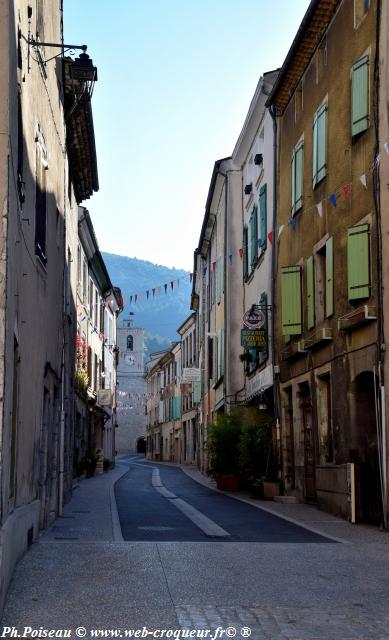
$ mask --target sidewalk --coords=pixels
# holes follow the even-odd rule
[[[39,538],[40,542],[59,541],[114,541],[123,542],[114,494],[114,485],[128,470],[128,466],[121,463],[119,458],[115,468],[107,473],[82,480],[74,486],[71,501],[65,505],[63,515],[56,519],[53,525],[41,534]]]
[[[208,488],[231,497],[273,514],[316,533],[329,536],[341,542],[356,543],[375,543],[379,542],[389,544],[389,533],[382,531],[377,527],[360,524],[353,524],[319,509],[313,505],[303,503],[285,504],[268,500],[261,500],[251,497],[249,491],[239,491],[233,492],[219,491],[216,487],[216,482],[191,465],[177,465],[190,477]]]
[[[216,482],[202,473],[198,468],[192,465],[184,464],[159,462],[154,464],[174,466],[178,467],[195,481],[217,492],[225,494],[234,499],[239,500],[315,532],[332,538],[340,542],[353,543],[378,543],[389,544],[389,532],[385,532],[376,527],[360,524],[353,524],[326,512],[318,510],[315,506],[302,503],[289,504],[279,503],[269,500],[262,500],[251,497],[248,491],[227,492],[219,491],[216,487]],[[153,461],[144,460],[152,465]]]

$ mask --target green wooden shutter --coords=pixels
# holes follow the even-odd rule
[[[303,201],[303,143],[301,142],[295,149],[294,154],[292,160],[292,216],[301,208]]]
[[[347,255],[348,261],[348,299],[351,300],[363,298],[368,298],[370,295],[370,275],[369,252],[369,224],[363,224],[348,229],[348,251]]]
[[[222,374],[221,373],[222,356],[221,355],[222,347],[221,334],[221,330],[218,331],[217,340],[217,380],[219,380]]]
[[[290,266],[288,267],[283,267],[281,271],[281,289],[282,311],[282,329],[283,335],[296,335],[301,334],[302,330],[301,297],[301,266]]]
[[[257,249],[258,243],[258,236],[257,213],[257,209],[258,208],[254,207],[250,219],[250,270],[253,270],[256,264],[258,253]]]
[[[193,399],[194,403],[199,403],[201,400],[201,382],[194,382],[193,385]]]
[[[365,56],[353,65],[352,70],[352,137],[367,129],[369,126],[369,57]]]
[[[180,407],[181,409],[180,402],[180,397],[174,397],[173,400],[173,412],[172,410],[173,417],[172,415],[174,421],[180,418]]]
[[[326,245],[326,282],[325,307],[325,311],[326,317],[331,316],[334,312],[334,297],[333,274],[333,239],[332,237],[327,240]]]
[[[326,152],[327,108],[327,104],[324,104],[316,113],[314,118],[313,135],[313,188],[326,176]]]
[[[246,279],[248,275],[248,230],[247,226],[244,226],[243,233],[243,273],[244,279]]]
[[[260,231],[260,246],[262,250],[266,249],[267,241],[267,184],[261,187],[259,195],[259,209]]]
[[[307,273],[306,271],[307,277],[307,326],[310,330],[315,324],[315,309],[314,286],[314,260],[312,255],[307,260],[307,266],[306,264]]]

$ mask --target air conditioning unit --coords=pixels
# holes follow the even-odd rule
[[[310,334],[305,341],[305,345],[307,349],[314,348],[318,346],[324,342],[330,341],[333,339],[332,330],[330,327],[320,327]]]
[[[305,345],[305,340],[302,339],[297,342],[297,352],[300,353],[305,353],[307,352],[306,343]]]

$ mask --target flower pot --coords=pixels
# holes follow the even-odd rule
[[[230,474],[226,474],[224,475],[220,475],[215,477],[217,488],[222,491],[238,491],[238,480],[237,476]]]
[[[263,496],[265,499],[272,500],[275,496],[279,496],[280,494],[280,484],[277,480],[277,482],[270,482],[267,481],[263,482]]]

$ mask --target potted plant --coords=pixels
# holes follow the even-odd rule
[[[239,461],[241,473],[250,484],[255,497],[258,497],[270,499],[279,494],[279,484],[277,481],[277,466],[276,457],[274,453],[272,434],[272,419],[270,415],[265,414],[254,419],[244,425],[242,431],[239,450],[240,450]]]
[[[238,482],[239,466],[238,462],[239,452],[239,443],[241,431],[241,425],[234,415],[223,415],[217,417],[216,421],[208,427],[208,441],[207,445],[209,458],[209,468],[208,473],[215,478],[218,489],[228,491],[234,491],[238,489]]]

